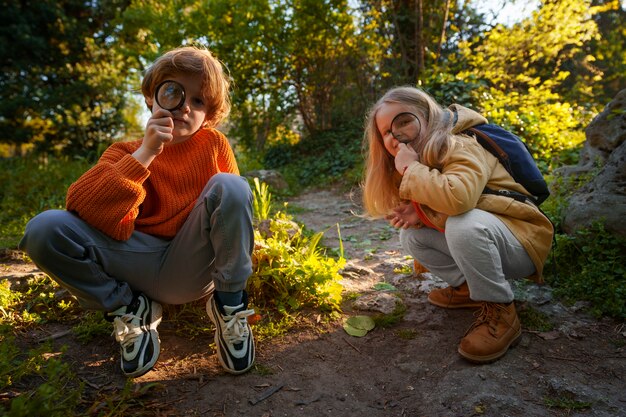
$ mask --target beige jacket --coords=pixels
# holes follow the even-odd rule
[[[509,190],[529,195],[525,188],[517,183],[495,157],[487,151],[473,138],[463,137],[456,143],[448,161],[441,171],[416,162],[407,167],[400,186],[400,197],[418,202],[425,207],[425,211],[432,223],[439,227],[444,228],[447,217],[461,214],[474,208],[478,208],[492,213],[502,220],[525,248],[536,268],[536,274],[530,277],[539,283],[543,282],[542,275],[543,267],[550,250],[553,237],[553,227],[550,221],[534,204],[521,202],[508,197],[481,193],[486,186],[494,190]],[[458,133],[470,127],[487,122],[485,118],[473,111],[458,105],[453,105],[459,117],[453,132]]]

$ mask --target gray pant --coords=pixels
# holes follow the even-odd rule
[[[234,292],[244,289],[248,278],[252,272],[251,256],[254,243],[252,220],[252,195],[246,179],[237,175],[221,173],[213,176],[206,185],[182,228],[172,240],[166,240],[136,231],[125,241],[115,240],[95,229],[70,212],[62,210],[50,210],[37,215],[27,224],[24,236],[19,245],[43,271],[73,294],[85,308],[112,311],[131,302],[135,291],[142,292],[155,301],[168,304],[183,304],[206,296],[212,281],[217,291]]]
[[[445,234],[429,228],[401,230],[400,236],[402,247],[406,251],[434,274],[453,286],[458,286],[467,281],[472,299],[476,301],[485,301],[501,303],[507,303],[513,300],[514,296],[507,278],[511,279],[528,277],[535,272],[534,264],[523,247],[502,221],[490,213],[477,208],[460,215],[449,217],[446,222]]]

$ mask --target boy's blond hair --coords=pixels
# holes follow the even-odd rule
[[[155,60],[153,64],[146,70],[142,83],[141,89],[149,108],[154,96],[156,88],[161,82],[172,76],[183,74],[200,75],[203,80],[202,90],[207,109],[206,124],[210,127],[214,127],[227,117],[230,111],[230,100],[229,93],[230,83],[225,73],[221,62],[211,54],[209,50],[193,46],[184,46],[169,51]]]
[[[414,113],[420,115],[426,122],[419,139],[412,145],[418,153],[420,162],[432,168],[441,169],[452,147],[454,139],[451,133],[451,125],[445,110],[429,95],[420,89],[413,87],[395,87],[387,92],[371,107],[366,120],[363,145],[366,152],[366,159],[363,188],[363,201],[366,212],[373,217],[383,217],[400,204],[399,186],[403,177],[396,171],[394,158],[385,148],[382,137],[376,124],[376,116],[381,107],[387,104],[396,103],[410,107]]]

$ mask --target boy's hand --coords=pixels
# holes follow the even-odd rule
[[[170,112],[161,108],[155,102],[153,105],[153,113],[146,125],[145,134],[141,146],[132,155],[145,167],[149,166],[153,159],[161,153],[165,145],[173,140],[173,133],[174,123]]]
[[[412,203],[410,202],[405,203],[403,202],[392,210],[392,213],[386,216],[386,218],[390,223],[392,227],[399,228],[407,229],[410,227],[415,227],[419,228],[423,226]]]
[[[398,152],[395,157],[395,166],[397,170],[400,174],[404,174],[405,169],[412,163],[418,160],[418,155],[414,149],[406,144],[402,143],[398,145]]]

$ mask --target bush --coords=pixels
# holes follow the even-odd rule
[[[348,123],[335,129],[321,132],[303,139],[295,145],[282,143],[271,146],[266,151],[263,162],[267,169],[280,169],[289,183],[299,186],[322,185],[345,177],[346,172],[355,172],[351,181],[358,181],[363,163],[363,155],[361,151],[362,137],[362,127],[354,123]]]
[[[607,233],[602,223],[596,222],[590,228],[579,230],[571,235],[557,234],[555,247],[553,249],[556,260],[556,274],[550,274],[554,263],[553,259],[549,259],[546,269],[546,280],[554,289],[554,294],[568,302],[575,302],[581,300],[589,302],[589,311],[597,317],[604,315],[626,320],[626,239]]]
[[[290,316],[307,307],[318,309],[329,316],[340,311],[342,287],[340,283],[341,277],[338,272],[344,265],[345,260],[342,256],[337,260],[326,256],[319,243],[323,235],[322,231],[307,238],[301,227],[295,223],[289,215],[279,211],[273,215],[255,219],[255,248],[253,254],[253,274],[249,279],[247,287],[254,304],[265,311],[278,313],[278,319]],[[271,195],[262,183],[255,181],[254,198],[254,207],[271,207]]]
[[[92,165],[86,160],[76,160],[68,158],[38,157],[29,156],[24,158],[0,159],[0,182],[5,186],[0,189],[0,247],[15,248],[23,234],[24,228],[29,219],[40,212],[49,209],[64,208],[66,191],[70,184]]]

